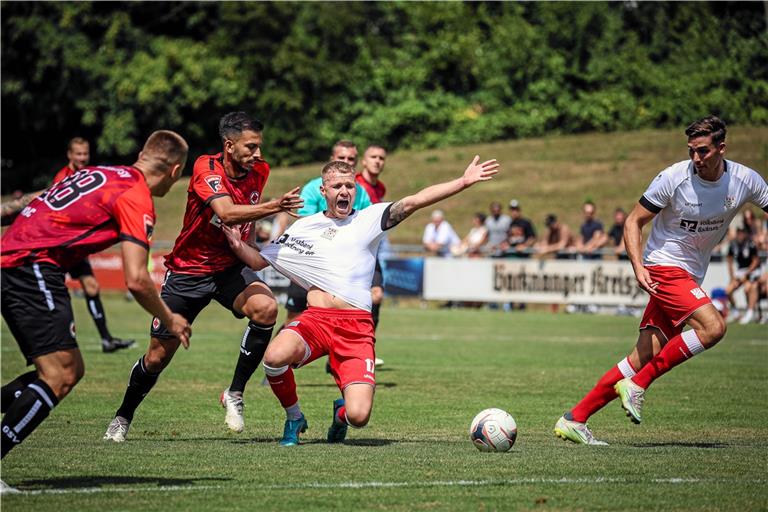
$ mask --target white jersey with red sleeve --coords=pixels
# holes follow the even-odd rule
[[[340,298],[359,309],[370,311],[372,303],[370,289],[379,245],[384,234],[383,223],[391,203],[379,203],[362,210],[356,210],[345,219],[330,218],[321,213],[299,219],[281,236],[261,250],[262,256],[277,270],[307,290],[313,286]]]
[[[701,179],[690,160],[685,160],[668,167],[657,176],[640,199],[640,204],[648,210],[658,214],[654,219],[643,257],[645,265],[677,266],[684,269],[700,283],[704,278],[713,248],[723,239],[730,223],[745,203],[750,202],[768,212],[768,187],[764,178],[754,170],[738,163],[725,160],[725,171],[719,180],[714,182]]]

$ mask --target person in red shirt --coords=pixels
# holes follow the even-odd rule
[[[196,160],[188,189],[187,204],[181,231],[170,254],[166,256],[167,273],[160,294],[173,311],[182,315],[192,323],[200,312],[214,299],[236,317],[249,319],[240,347],[240,353],[231,385],[219,398],[227,411],[226,422],[232,431],[241,432],[244,426],[242,414],[243,403],[242,396],[246,383],[260,362],[271,336],[277,315],[277,304],[268,286],[259,279],[256,273],[247,268],[231,250],[220,226],[245,224],[241,232],[243,239],[249,239],[253,221],[282,211],[291,212],[302,205],[298,187],[275,200],[259,203],[271,168],[261,157],[263,124],[244,112],[231,112],[222,117],[219,124],[219,132],[223,145],[222,153],[201,156]],[[135,363],[123,400],[105,434],[103,439],[118,442],[124,442],[136,409],[155,384],[161,372],[171,361],[180,343],[156,317],[152,322],[150,343],[146,353]]]
[[[149,243],[155,221],[154,207],[151,196],[164,196],[181,174],[187,158],[188,146],[182,137],[172,131],[156,131],[148,138],[136,162],[131,166],[101,166],[87,167],[53,185],[22,210],[19,217],[3,236],[0,257],[0,280],[2,284],[2,315],[28,363],[35,365],[36,370],[21,375],[2,388],[2,457],[26,438],[73,388],[84,375],[84,363],[76,341],[74,318],[64,276],[65,270],[88,255],[102,250],[120,241],[121,245],[126,285],[141,306],[157,318],[177,341],[187,347],[191,333],[189,324],[183,316],[173,313],[159,295],[147,269]]]
[[[72,278],[80,281],[87,304],[87,308],[93,319],[101,338],[102,352],[109,353],[119,350],[132,347],[136,344],[134,339],[123,339],[112,336],[107,326],[106,316],[100,296],[100,288],[89,261],[87,257],[66,270]],[[87,140],[81,137],[75,137],[69,140],[67,154],[68,162],[55,176],[52,183],[57,183],[79,171],[89,164],[90,157],[89,144]]]
[[[370,145],[366,149],[363,155],[362,164],[363,169],[361,173],[356,174],[355,181],[365,189],[369,196],[373,205],[382,202],[386,193],[386,188],[383,182],[379,178],[384,169],[387,153],[383,147],[378,145]]]

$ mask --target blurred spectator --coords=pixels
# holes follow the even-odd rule
[[[608,241],[602,222],[595,218],[596,210],[595,204],[590,201],[586,201],[583,205],[582,209],[584,220],[580,228],[580,234],[577,240],[575,250],[588,259],[600,259],[601,255],[599,251]]]
[[[487,251],[493,254],[497,254],[503,251],[511,224],[511,217],[501,213],[502,207],[499,202],[493,202],[490,206],[490,215],[485,220],[485,226],[488,231]]]
[[[768,272],[764,272],[754,281],[747,283],[749,287],[745,286],[745,292],[747,295],[747,313],[740,320],[740,324],[746,324],[759,319],[757,313],[760,299],[768,298]],[[768,313],[764,312],[760,323],[768,323]]]
[[[252,236],[251,241],[257,248],[261,248],[264,245],[272,240],[273,223],[268,220],[260,220],[255,223]]]
[[[574,238],[570,229],[568,226],[558,221],[557,217],[553,214],[548,214],[545,220],[545,224],[547,230],[543,238],[535,246],[536,252],[541,255],[560,252],[574,247]],[[569,258],[569,254],[559,254],[557,258]]]
[[[443,256],[450,256],[452,247],[461,243],[460,239],[450,224],[444,218],[444,213],[440,210],[434,210],[431,215],[431,222],[425,228],[423,236],[423,244],[426,251],[433,255]]]
[[[736,239],[730,242],[727,258],[727,263],[730,281],[726,289],[731,306],[735,309],[735,302],[733,297],[733,293],[744,285],[748,298],[752,282],[756,280],[758,276],[755,271],[757,270],[760,264],[757,248],[751,239],[750,232],[747,227],[742,227],[737,230]],[[748,323],[752,321],[754,314],[753,309],[748,309],[742,318],[743,323]],[[734,269],[734,259],[736,262],[736,269]]]
[[[608,233],[608,239],[613,245],[615,254],[621,259],[627,259],[626,251],[623,238],[624,226],[626,220],[627,214],[622,208],[619,207],[614,210],[614,223]]]
[[[509,215],[511,219],[510,229],[508,233],[507,246],[509,250],[519,253],[524,252],[535,245],[536,239],[535,229],[529,219],[523,217],[521,211],[519,203],[516,199],[512,199],[509,204]]]
[[[478,212],[474,214],[472,221],[472,227],[459,246],[454,246],[453,255],[460,256],[466,255],[470,257],[476,257],[481,255],[483,247],[487,242],[488,236],[488,231],[484,224],[486,217],[483,213]]]

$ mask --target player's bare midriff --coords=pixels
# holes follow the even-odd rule
[[[307,297],[307,302],[309,306],[321,308],[348,309],[359,309],[340,298],[335,296],[316,287],[312,287],[308,292]]]

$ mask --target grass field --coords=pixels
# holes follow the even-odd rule
[[[386,366],[377,371],[378,389],[372,421],[367,429],[350,431],[346,445],[328,445],[323,442],[337,390],[318,362],[297,372],[300,397],[310,425],[303,446],[286,449],[277,445],[284,413],[268,388],[260,386],[260,370],[246,392],[246,430],[240,435],[227,434],[217,396],[230,379],[243,324],[214,304],[196,321],[191,350],[179,354],[138,411],[126,444],[103,443],[102,435],[122,397],[130,367],[144,348],[102,355],[82,299],[74,299],[80,340],[87,366],[86,378],[29,439],[3,460],[1,477],[24,494],[2,496],[3,511],[76,510],[409,510],[765,510],[768,506],[768,410],[764,392],[768,379],[766,326],[732,326],[722,344],[663,377],[649,392],[642,426],[632,425],[614,402],[589,422],[597,435],[612,445],[600,448],[569,445],[552,436],[553,422],[629,350],[636,334],[637,318],[385,307],[377,346]],[[513,451],[503,454],[480,453],[469,442],[467,432],[471,418],[485,407],[501,407],[513,413],[520,431]],[[113,333],[145,341],[149,320],[136,305],[110,295],[104,300]],[[24,370],[23,361],[4,323],[2,333],[2,376],[4,383]]]

